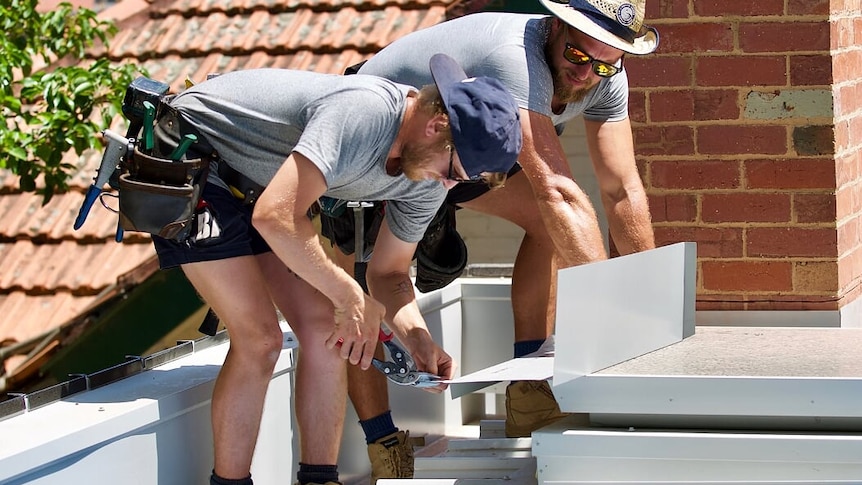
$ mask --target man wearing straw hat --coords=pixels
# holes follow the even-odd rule
[[[513,269],[512,296],[515,332],[514,355],[518,358],[538,350],[555,329],[556,270],[608,258],[595,210],[573,176],[558,135],[573,118],[582,117],[589,150],[613,242],[620,253],[627,254],[655,247],[647,199],[635,162],[632,133],[628,115],[628,85],[624,56],[649,54],[658,47],[658,31],[644,24],[645,0],[539,0],[552,16],[505,13],[478,13],[447,21],[396,40],[361,66],[358,73],[377,75],[408,84],[425,84],[428,80],[426,64],[431,53],[442,52],[454,57],[469,75],[491,76],[503,81],[520,106],[524,146],[504,188],[493,190],[474,184],[459,184],[448,192],[448,204],[500,217],[519,225],[525,232]],[[402,458],[411,453],[406,435],[395,427],[389,412],[385,382],[373,373],[352,372],[349,378],[350,394],[366,434],[372,463],[406,463],[399,469],[379,472],[375,465],[372,477],[412,475],[412,460]],[[506,391],[506,435],[523,436],[563,416],[547,382],[511,382]],[[343,267],[352,267],[354,259],[345,257]],[[420,253],[419,279],[423,269]]]

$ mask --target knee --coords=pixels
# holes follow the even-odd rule
[[[231,352],[238,353],[242,360],[248,364],[258,368],[261,372],[268,373],[272,372],[280,356],[283,344],[283,335],[277,325],[274,329],[241,338],[231,338]]]

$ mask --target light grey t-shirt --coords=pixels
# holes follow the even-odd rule
[[[191,87],[170,102],[192,126],[200,132],[218,153],[221,160],[259,184],[266,186],[289,155],[295,150],[311,160],[323,174],[328,188],[325,195],[340,199],[358,201],[388,201],[386,215],[389,226],[395,236],[404,241],[418,242],[447,192],[439,181],[411,181],[402,175],[389,176],[385,168],[388,152],[397,135],[405,110],[407,93],[413,88],[379,78],[365,75],[343,76],[279,69],[255,69],[227,73]]]
[[[444,53],[454,58],[469,76],[487,76],[497,78],[508,88],[520,107],[549,116],[555,125],[560,125],[581,114],[587,119],[599,121],[617,121],[627,118],[628,84],[625,71],[613,77],[604,79],[583,99],[575,103],[570,103],[562,113],[555,115],[551,112],[553,89],[552,74],[545,60],[544,48],[547,42],[550,17],[539,15],[485,12],[463,16],[413,33],[395,41],[375,55],[360,69],[360,73],[380,76],[397,82],[420,87],[433,82],[428,65],[431,55],[438,53]]]

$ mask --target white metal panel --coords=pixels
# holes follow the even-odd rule
[[[862,348],[862,329],[699,327],[696,335],[683,341],[562,385],[554,391],[572,398],[571,410],[581,412],[661,416],[662,423],[670,426],[673,416],[679,416],[677,426],[684,426],[688,415],[749,416],[745,426],[756,426],[758,415],[766,422],[775,417],[854,418],[862,425],[862,367],[858,349]],[[631,424],[644,424],[644,416],[632,417]],[[815,429],[819,423],[808,422]]]
[[[608,260],[565,269],[559,272],[557,298],[556,347],[554,374],[554,387],[569,381],[679,341],[694,333],[694,309],[696,262],[696,243],[679,243],[668,246]],[[563,389],[554,389],[561,409],[572,412],[577,404]]]
[[[582,483],[601,480],[619,483],[664,483],[674,481],[678,483],[754,483],[760,481],[793,481],[862,480],[862,436],[838,433],[831,434],[773,433],[719,433],[706,431],[668,432],[635,430],[627,431],[569,428],[562,423],[535,432],[533,436],[533,452],[537,459],[539,483]]]
[[[0,482],[7,484],[31,483],[48,484],[93,483],[94,479],[101,483],[157,484],[162,485],[197,483],[209,475],[212,468],[212,441],[209,406],[214,381],[228,348],[226,343],[208,348],[102,387],[78,394],[4,421],[0,424]],[[285,333],[285,344],[273,379],[290,379],[286,374],[293,367],[292,354],[295,342]],[[289,421],[291,412],[289,386],[286,391],[273,396],[282,399],[276,406],[281,419]],[[278,452],[289,463],[293,461],[289,451],[282,440]],[[268,447],[279,443],[259,443],[257,451],[269,454]]]

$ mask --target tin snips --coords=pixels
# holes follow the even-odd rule
[[[435,387],[441,383],[442,377],[418,370],[414,361],[410,354],[393,340],[393,335],[385,333],[383,329],[379,330],[379,339],[384,345],[390,360],[384,361],[374,358],[371,364],[381,372],[391,381],[396,384],[421,388]]]

